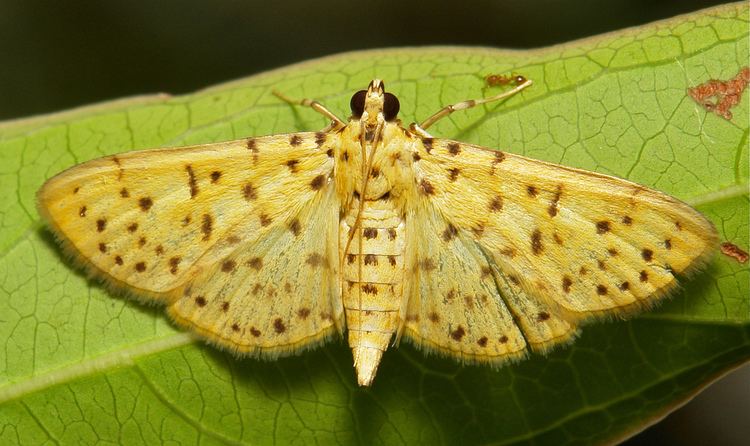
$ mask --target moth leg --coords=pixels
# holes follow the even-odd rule
[[[346,124],[324,106],[318,102],[314,100],[306,98],[300,99],[293,99],[273,89],[272,93],[282,100],[290,104],[306,106],[310,107],[317,112],[327,117],[333,121],[333,127],[344,127]]]
[[[434,114],[418,125],[412,124],[411,128],[424,137],[430,136],[424,130],[439,120],[447,116],[456,111],[468,109],[486,103],[502,100],[512,96],[524,89],[532,85],[532,81],[521,76],[517,76],[515,80],[517,84],[514,88],[510,90],[491,97],[478,99],[469,100],[446,106]]]

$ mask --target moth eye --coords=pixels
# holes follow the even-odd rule
[[[366,90],[360,90],[353,95],[350,101],[350,105],[352,112],[353,117],[358,118],[363,114],[364,110],[365,101],[366,95]]]
[[[396,118],[400,108],[400,104],[396,96],[390,93],[384,93],[384,106],[383,111],[385,120],[390,121]]]

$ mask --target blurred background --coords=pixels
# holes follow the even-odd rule
[[[361,49],[418,45],[473,45],[507,48],[536,48],[638,25],[725,3],[713,0],[504,0],[424,1],[418,0],[353,2],[349,0],[318,1],[160,0],[103,1],[99,0],[44,1],[40,0],[0,0],[0,121],[71,108],[75,106],[132,95],[161,92],[181,94],[284,65],[339,52]],[[750,367],[746,366],[716,383],[679,411],[624,444],[744,445],[750,435]]]

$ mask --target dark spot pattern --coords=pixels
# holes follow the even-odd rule
[[[477,344],[481,347],[486,347],[488,342],[488,338],[485,336],[484,336],[477,340]]]
[[[313,253],[308,256],[308,257],[306,261],[307,264],[313,267],[317,267],[321,266],[325,264],[325,257],[317,253]]]
[[[261,335],[262,334],[260,330],[259,330],[253,326],[253,327],[250,328],[250,332],[252,336],[256,337],[260,337]]]
[[[364,260],[364,264],[367,265],[371,265],[375,266],[379,264],[378,263],[377,256],[373,254],[366,254]]]
[[[508,337],[505,335],[504,335],[499,338],[499,342],[502,344],[504,344],[508,342]]]
[[[378,294],[378,290],[376,286],[372,284],[368,283],[366,283],[361,285],[361,291],[366,294],[371,294],[376,295]]]
[[[130,195],[128,190],[124,187],[120,190],[120,196],[123,198],[129,198]]]
[[[606,295],[608,292],[608,290],[606,286],[601,284],[598,284],[596,290],[598,295]]]
[[[305,320],[309,316],[311,311],[310,310],[309,308],[303,308],[305,307],[301,308],[297,311],[298,318]]]
[[[528,185],[526,189],[527,193],[528,196],[534,198],[537,196],[538,192],[535,186],[531,185]]]
[[[298,134],[297,136],[296,134],[291,136],[289,141],[290,145],[295,146],[301,144],[302,140],[302,139]]]
[[[289,169],[291,173],[297,173],[298,171],[297,165],[299,164],[299,160],[293,159],[292,160],[288,160],[285,164]]]
[[[274,327],[274,331],[278,334],[280,334],[286,331],[286,327],[281,319],[282,318],[276,318],[274,321],[273,325]]]
[[[537,316],[537,321],[539,322],[543,322],[549,320],[551,316],[550,315],[548,312],[539,312]]]
[[[424,195],[433,195],[435,194],[435,190],[433,185],[427,180],[426,179],[422,179],[419,185],[420,187],[420,192]]]
[[[630,286],[629,282],[627,281],[623,282],[619,285],[620,290],[625,291],[629,290]]]
[[[395,228],[389,228],[387,231],[389,240],[393,241],[394,240],[395,240],[397,236],[397,232]]]
[[[397,263],[396,258],[395,256],[389,254],[388,259],[391,266],[396,266]]]
[[[623,224],[628,226],[632,225],[633,220],[632,219],[630,216],[624,216],[621,221],[622,221]]]
[[[193,198],[199,193],[196,177],[191,165],[186,165],[185,167],[188,174],[188,184],[190,192],[191,198]]]
[[[116,255],[115,258],[115,262],[116,264],[121,266],[124,263],[122,257],[118,255]]]
[[[430,153],[433,148],[433,144],[434,140],[431,138],[424,138],[423,140],[422,138],[422,143],[427,153]]]
[[[458,229],[452,224],[449,223],[442,235],[443,240],[447,242],[450,241],[456,237],[458,233]]]
[[[201,296],[198,296],[194,298],[194,302],[200,307],[204,307],[207,303],[206,299],[205,298]]]
[[[327,136],[325,132],[316,132],[315,135],[315,144],[319,147],[323,145],[326,141]]]
[[[433,311],[428,315],[428,319],[433,323],[437,323],[441,320],[440,319],[439,315],[435,312]]]
[[[325,183],[325,179],[324,175],[317,175],[310,183],[310,187],[314,190],[319,190],[323,187]]]
[[[107,223],[106,219],[102,218],[103,219],[98,219],[96,222],[97,231],[99,232],[103,232],[106,228]]]
[[[162,245],[157,245],[157,247],[155,249],[155,253],[158,255],[160,255],[164,253],[164,249]]]
[[[139,247],[143,247],[146,243],[147,241],[145,237],[140,237],[138,244],[139,244]]]
[[[132,232],[131,233],[135,232],[138,228],[138,223],[131,223],[127,228],[128,232]]]
[[[597,234],[604,234],[610,231],[611,230],[610,223],[611,222],[604,220],[606,221],[600,221],[596,223],[596,228]]]
[[[565,293],[569,293],[572,285],[572,281],[570,277],[568,276],[564,276],[562,282],[562,286],[563,290]]]
[[[639,280],[642,282],[647,282],[648,280],[648,273],[644,270],[642,270],[639,275]]]
[[[539,255],[543,252],[544,248],[542,241],[542,235],[540,229],[536,229],[532,232],[531,239],[531,245],[532,251],[535,255]]]
[[[135,270],[138,272],[143,272],[146,270],[146,266],[145,262],[139,262],[135,264]]]
[[[503,207],[503,201],[502,197],[498,195],[499,196],[496,196],[490,201],[489,206],[489,210],[493,212],[495,212],[500,211]]]
[[[456,341],[460,342],[466,333],[464,329],[460,324],[455,330],[450,333],[451,338]]]
[[[79,216],[81,217],[85,217],[87,212],[87,207],[85,206],[81,206],[79,210]]]
[[[299,220],[295,218],[289,224],[289,228],[292,233],[296,236],[300,236],[299,235],[301,231],[301,226]]]
[[[235,323],[234,322],[231,326],[231,329],[235,332],[239,332],[240,330],[239,324]]]
[[[236,262],[233,260],[227,260],[222,263],[221,270],[226,273],[230,273],[233,272],[236,268]]]
[[[261,258],[259,257],[254,257],[247,261],[247,265],[253,269],[257,271],[258,271],[263,267],[263,263]]]
[[[170,273],[172,274],[176,274],[178,270],[178,267],[181,261],[181,257],[177,256],[176,256],[169,259]]]
[[[645,261],[650,262],[653,258],[653,251],[650,249],[644,248],[641,253],[642,257]]]
[[[448,169],[448,176],[449,180],[453,182],[454,181],[458,178],[460,171],[460,169],[456,168],[452,168]]]
[[[202,240],[207,242],[210,238],[212,233],[213,221],[211,215],[207,214],[203,214],[202,219],[201,231],[203,234]]]
[[[558,212],[558,204],[560,199],[562,195],[562,186],[558,185],[554,196],[548,208],[548,213],[551,217],[555,217]]]
[[[139,206],[141,210],[145,212],[149,210],[153,205],[153,200],[149,197],[143,197],[139,199]]]
[[[448,153],[454,156],[458,155],[461,151],[460,146],[458,143],[449,143],[447,147]]]
[[[259,217],[260,223],[262,227],[265,227],[271,224],[272,223],[272,219],[266,214],[265,213],[261,213]]]
[[[376,228],[365,228],[363,231],[363,235],[367,240],[377,238],[378,234],[378,232]]]
[[[421,157],[418,152],[413,152],[412,157],[413,157],[413,161],[417,162],[421,160]]]
[[[246,201],[255,200],[257,199],[257,192],[253,185],[251,183],[247,183],[247,184],[243,186],[242,191],[244,197]]]
[[[229,309],[230,305],[230,303],[225,301],[225,302],[222,303],[221,310],[226,313]]]
[[[220,171],[214,171],[210,174],[211,182],[213,184],[217,183],[222,175]]]
[[[667,250],[671,250],[672,246],[672,244],[671,239],[665,239],[664,241],[664,245]]]
[[[107,251],[107,247],[105,243],[99,243],[98,247],[100,252],[102,253],[106,253]]]

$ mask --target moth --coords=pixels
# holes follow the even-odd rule
[[[371,386],[384,351],[404,338],[428,352],[446,355],[464,363],[502,364],[573,340],[585,320],[627,316],[655,305],[677,286],[675,275],[690,274],[706,263],[717,247],[717,230],[700,213],[675,198],[629,181],[430,135],[427,128],[452,112],[506,98],[530,86],[531,81],[518,76],[512,89],[492,97],[446,106],[419,125],[403,126],[398,118],[399,100],[377,79],[351,97],[351,117],[344,122],[316,101],[278,96],[291,103],[311,107],[332,121],[320,132],[298,132],[186,147],[138,151],[92,160],[66,170],[45,183],[38,193],[38,210],[66,250],[84,268],[111,288],[147,303],[163,303],[176,324],[237,355],[277,358],[317,346],[335,335],[347,336],[359,385]]]

